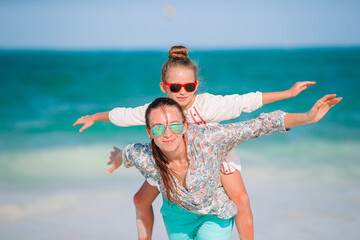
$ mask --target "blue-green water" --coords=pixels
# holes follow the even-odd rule
[[[77,117],[101,111],[106,111],[118,106],[136,106],[147,102],[163,94],[158,87],[161,67],[167,56],[166,52],[42,52],[0,51],[0,104],[1,108],[0,123],[1,150],[4,151],[15,148],[20,144],[27,147],[42,147],[51,144],[82,144],[90,142],[101,142],[138,131],[143,132],[142,128],[120,129],[110,125],[97,124],[86,133],[86,137],[78,136],[72,124]],[[350,49],[277,50],[259,51],[232,51],[194,52],[189,56],[199,63],[201,83],[200,92],[209,92],[215,94],[247,93],[253,91],[271,92],[284,90],[291,87],[297,81],[317,81],[316,85],[295,98],[266,106],[252,114],[243,114],[240,119],[247,119],[262,112],[277,109],[292,112],[306,112],[318,98],[328,93],[335,93],[345,98],[320,124],[306,132],[307,136],[331,139],[335,141],[360,140],[360,113],[360,100],[358,96],[360,88],[360,49]],[[299,135],[303,130],[291,135]]]
[[[119,128],[108,123],[98,123],[80,134],[77,127],[72,127],[73,122],[80,116],[109,110],[119,106],[139,106],[163,95],[159,88],[161,66],[167,58],[167,52],[156,51],[138,52],[102,51],[94,52],[29,51],[2,51],[0,53],[0,203],[0,239],[48,239],[48,235],[55,235],[62,239],[93,239],[112,238],[112,221],[108,219],[117,216],[116,211],[122,211],[125,217],[115,220],[127,225],[119,232],[135,239],[135,222],[128,223],[128,218],[134,218],[131,198],[143,179],[133,170],[122,170],[111,176],[106,176],[106,160],[112,145],[123,146],[128,143],[148,141],[143,127]],[[306,112],[323,94],[334,93],[343,97],[343,101],[336,106],[317,124],[292,129],[288,134],[280,134],[250,141],[238,147],[244,171],[243,175],[252,203],[258,237],[265,236],[269,239],[330,239],[334,238],[359,239],[360,233],[354,228],[359,225],[360,197],[360,97],[360,49],[356,48],[333,49],[207,51],[192,51],[189,56],[199,64],[201,84],[199,92],[209,92],[215,94],[241,94],[254,91],[270,92],[286,90],[298,81],[317,81],[316,85],[308,89],[295,98],[267,105],[251,114],[242,114],[238,120],[245,120],[265,112],[280,109],[289,112]],[[163,226],[159,226],[162,231],[154,230],[155,239],[162,239],[164,235]],[[281,238],[281,230],[275,231],[280,226],[286,226],[286,238]],[[96,225],[93,220],[104,230],[89,230],[88,226]],[[106,202],[110,208],[101,208]],[[267,223],[271,219],[276,226]],[[59,224],[61,230],[53,230]],[[30,231],[34,237],[26,237]],[[288,208],[285,201],[291,202]],[[119,210],[119,201],[123,204]],[[41,227],[45,223],[46,231]],[[158,215],[157,221],[162,222]]]

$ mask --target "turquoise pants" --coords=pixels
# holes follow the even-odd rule
[[[169,202],[163,195],[163,204],[161,208],[161,211],[167,232],[170,240],[229,240],[232,232],[234,222],[234,218],[226,219],[222,219],[214,215],[204,215],[193,213],[185,209],[180,207],[174,203]]]

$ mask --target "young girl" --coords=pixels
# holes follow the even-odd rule
[[[195,95],[198,85],[197,79],[198,75],[197,66],[187,57],[188,51],[184,46],[175,46],[170,49],[169,54],[169,58],[164,64],[162,68],[160,87],[163,92],[170,98],[176,101],[180,105],[183,110],[187,120],[190,125],[210,125],[238,117],[243,112],[251,112],[266,104],[295,96],[305,89],[315,84],[315,82],[298,82],[290,89],[282,92],[264,93],[257,92],[240,95],[235,94],[226,96],[212,95],[207,93]],[[253,239],[253,220],[247,193],[240,173],[241,167],[238,163],[237,156],[233,150],[226,157],[221,167],[221,181],[224,188],[229,197],[237,206],[238,212],[235,218],[236,227],[242,240]],[[149,104],[134,108],[116,108],[109,112],[99,113],[82,117],[77,120],[73,125],[84,124],[79,131],[81,132],[93,124],[98,121],[111,121],[114,125],[122,126],[145,125],[145,110]],[[152,203],[159,193],[157,189],[149,184],[145,181],[143,185],[134,197],[134,202],[137,214],[137,223],[139,239],[151,239],[154,218],[153,216]]]
[[[239,144],[250,139],[282,131],[297,126],[317,122],[326,114],[329,109],[341,100],[334,95],[326,95],[316,103],[309,112],[301,114],[294,114],[278,111],[267,114],[261,114],[258,118],[245,122],[207,126],[196,126],[188,128],[183,111],[175,101],[169,98],[159,98],[154,100],[146,110],[146,128],[151,144],[134,144],[126,146],[122,152],[116,148],[111,152],[109,165],[113,165],[107,173],[111,173],[124,162],[126,167],[135,166],[152,186],[156,186],[163,196],[163,204],[161,210],[168,235],[170,240],[189,240],[193,239],[214,240],[226,240],[230,239],[233,223],[233,217],[236,213],[236,207],[229,199],[220,183],[220,174],[219,169],[222,163],[222,158],[233,148]]]

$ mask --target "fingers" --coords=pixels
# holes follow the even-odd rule
[[[308,86],[302,86],[300,89],[300,91],[302,91],[308,88]]]
[[[82,122],[82,124],[85,124],[80,128],[79,132],[81,132],[93,125],[93,123],[86,122]]]
[[[84,126],[82,126],[79,130],[80,133],[84,131],[87,127],[85,124]]]
[[[300,91],[302,91],[308,88],[310,87],[308,86],[312,86],[317,83],[314,81],[303,81],[302,83],[301,81],[298,87],[300,88]]]
[[[308,86],[312,86],[316,84],[316,81],[303,81],[302,84]]]
[[[114,146],[113,147],[113,148],[116,153],[120,151],[120,149]]]
[[[296,96],[301,92],[307,89],[308,88],[310,87],[308,86],[312,86],[317,83],[314,81],[305,81],[301,82],[296,82],[291,89],[290,89],[292,93],[292,97],[295,97]]]
[[[318,103],[316,104],[320,104],[322,103],[330,100],[335,98],[336,96],[336,94],[329,94],[324,96],[316,102]]]
[[[336,96],[336,94],[330,94],[326,95],[319,100],[326,101],[331,100],[335,98]]]
[[[77,119],[73,125],[74,126],[81,124],[85,124],[86,123],[86,119],[84,118],[86,118],[90,115],[85,115],[87,116],[83,116]]]
[[[323,106],[325,105],[323,104],[329,105],[328,102],[329,101],[330,101],[335,98],[336,94],[329,94],[327,95],[326,95],[317,101],[313,107],[314,109],[318,109]]]
[[[72,126],[75,126],[79,124],[83,124],[81,122],[82,119],[80,117],[79,120],[78,118]]]
[[[114,166],[108,170],[107,173],[108,175],[112,173],[115,169],[115,166]]]
[[[319,100],[318,101],[315,105],[316,108],[319,109],[324,107],[329,109],[336,105],[338,103],[342,100],[342,97],[335,98],[336,94],[330,94],[325,96]]]
[[[307,87],[315,85],[317,83],[314,81],[301,81],[303,82],[298,82],[294,84],[294,86],[302,88],[305,87]]]
[[[342,97],[338,97],[340,98],[335,98],[330,101],[329,106],[330,108],[334,106],[342,100]]]

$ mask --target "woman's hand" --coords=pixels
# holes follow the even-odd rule
[[[80,128],[79,132],[81,132],[93,125],[95,122],[94,117],[93,119],[93,115],[85,115],[87,116],[83,116],[76,120],[76,122],[72,125],[75,126],[79,124],[85,124]]]
[[[118,148],[114,146],[113,147],[114,151],[110,152],[110,158],[109,156],[110,161],[106,164],[110,165],[114,165],[107,171],[107,174],[110,174],[115,170],[121,166],[122,162],[122,151]]]
[[[331,108],[336,105],[336,104],[342,100],[342,97],[335,98],[337,94],[329,94],[318,100],[312,108],[306,113],[290,113],[286,114],[284,120],[285,128],[288,129],[298,126],[318,122],[329,110]]]
[[[326,95],[315,103],[315,105],[306,113],[309,123],[315,123],[319,121],[329,110],[331,108],[336,105],[336,104],[342,100],[342,97],[335,98],[336,96],[336,94],[328,94],[330,95]]]
[[[296,82],[291,88],[287,90],[289,97],[294,97],[298,95],[301,92],[306,89],[310,86],[312,86],[317,83],[314,81],[304,81],[302,82]]]

